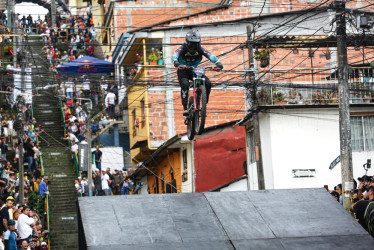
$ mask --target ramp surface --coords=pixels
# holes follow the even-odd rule
[[[85,241],[88,249],[210,249],[358,249],[366,249],[374,244],[374,240],[353,218],[350,214],[323,189],[295,189],[291,190],[274,190],[239,192],[177,194],[121,196],[101,197],[79,197],[79,206]]]

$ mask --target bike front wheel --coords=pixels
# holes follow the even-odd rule
[[[207,95],[205,85],[201,85],[199,89],[197,89],[196,94],[196,106],[195,119],[194,117],[195,123],[195,128],[196,134],[200,135],[203,132],[205,124],[206,113]]]
[[[187,135],[189,140],[193,140],[194,138],[195,133],[195,129],[194,116],[189,115],[191,116],[187,118],[186,117],[187,127]],[[191,110],[192,107],[192,112],[190,111],[193,115],[193,106],[194,100],[192,96],[189,98],[188,107]]]

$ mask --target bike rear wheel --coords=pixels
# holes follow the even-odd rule
[[[205,124],[206,115],[206,111],[207,95],[205,85],[201,85],[199,89],[197,89],[196,94],[196,107],[197,111],[195,113],[195,118],[194,116],[195,122],[195,128],[196,134],[200,135],[203,132]]]
[[[187,122],[187,135],[189,140],[193,140],[194,139],[195,131],[194,115],[193,115],[188,118],[186,118]],[[193,110],[193,106],[194,100],[192,96],[189,98],[188,107],[188,108]],[[193,111],[192,114],[194,114]]]

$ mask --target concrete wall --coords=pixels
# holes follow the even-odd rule
[[[244,179],[240,180],[231,184],[228,186],[221,189],[220,188],[220,192],[240,191],[247,191],[248,189],[248,183],[247,179]]]
[[[266,189],[301,188],[322,187],[327,184],[330,189],[341,182],[341,169],[339,163],[334,169],[330,170],[329,167],[332,161],[340,154],[339,123],[338,109],[309,109],[287,110],[270,110],[266,115],[260,115],[260,125],[263,155]],[[372,157],[374,152],[353,152],[353,172],[355,180],[364,174],[362,166],[368,158]],[[309,178],[293,178],[293,169],[315,169],[315,177]],[[369,174],[374,174],[372,169]]]

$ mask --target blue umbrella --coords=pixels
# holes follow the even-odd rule
[[[57,67],[57,70],[62,74],[90,74],[105,73],[109,73],[114,72],[114,64],[110,62],[96,58],[88,56],[83,57],[75,60],[64,64]]]

